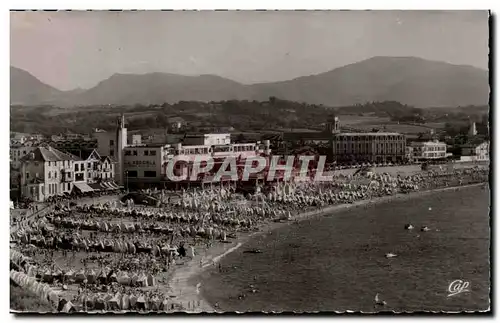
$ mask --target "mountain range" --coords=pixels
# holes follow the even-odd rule
[[[246,85],[215,75],[188,76],[165,73],[133,74],[116,74],[87,90],[80,89],[69,91],[61,91],[42,82],[26,71],[11,66],[11,104],[26,105],[35,105],[48,104],[66,107],[92,105],[117,105],[174,103],[180,101],[257,100],[266,100],[272,96],[282,99],[336,107],[365,103],[371,101],[396,101],[419,108],[434,107],[447,107],[473,105],[487,105],[489,100],[489,86],[488,71],[465,65],[457,65],[411,57],[374,57],[363,61],[348,65],[320,74],[301,77],[286,81]]]

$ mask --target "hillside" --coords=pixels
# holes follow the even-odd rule
[[[16,69],[16,73],[11,73],[11,103],[38,104],[53,102],[63,105],[136,104],[159,104],[183,101],[254,100],[266,100],[272,96],[282,99],[313,104],[321,104],[334,107],[351,105],[374,101],[396,101],[419,108],[482,105],[488,104],[489,94],[488,72],[477,68],[432,61],[411,57],[375,57],[370,59],[338,68],[322,74],[302,77],[288,81],[247,85],[214,75],[186,76],[165,73],[135,74],[116,74],[85,91],[62,92],[42,83],[27,72]]]
[[[220,77],[212,75],[188,76],[164,73],[153,73],[144,75],[124,74],[116,74],[108,79],[101,82],[96,86],[77,96],[77,102],[82,105],[101,104],[133,104],[137,103],[146,104],[160,104],[164,102],[173,103],[180,101],[213,101],[233,99],[245,99],[250,97],[249,91],[248,87],[233,81]]]
[[[63,92],[42,82],[31,74],[21,69],[10,66],[10,100],[11,104],[28,105],[33,105],[50,103],[59,100],[63,94]]]
[[[375,57],[370,59],[349,65],[321,74],[299,78],[284,82],[257,84],[253,86],[261,99],[271,95],[288,100],[333,106],[341,106],[376,101],[395,101],[421,108],[429,107],[488,104],[489,91],[488,76],[487,71],[468,66],[462,66],[410,57]]]

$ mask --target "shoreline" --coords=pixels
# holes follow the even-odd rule
[[[168,281],[168,289],[178,296],[174,299],[181,304],[185,313],[198,313],[207,312],[209,313],[220,312],[203,298],[200,288],[202,287],[201,282],[195,282],[200,275],[210,267],[215,267],[218,262],[224,257],[240,248],[248,242],[250,238],[272,231],[284,226],[325,215],[333,215],[338,212],[352,208],[408,199],[422,196],[433,193],[454,190],[458,190],[485,185],[488,185],[488,181],[460,186],[444,187],[413,192],[406,194],[402,193],[370,199],[357,201],[351,204],[343,204],[326,206],[320,209],[309,211],[292,216],[290,220],[282,222],[268,222],[261,224],[255,232],[239,234],[231,243],[217,245],[205,250],[205,257],[201,253],[197,253],[194,258],[187,261],[174,270]]]

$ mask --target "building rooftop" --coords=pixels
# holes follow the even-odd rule
[[[339,136],[343,136],[341,135],[348,136],[383,136],[390,135],[397,136],[402,135],[401,133],[391,132],[355,132],[357,133],[351,132],[341,132],[334,135]]]
[[[471,147],[476,147],[488,141],[482,138],[473,138],[467,142],[464,145],[460,146],[464,148]]]
[[[142,144],[132,145],[128,145],[123,149],[138,148],[159,148],[164,146],[167,144],[161,143],[153,143],[149,144]]]
[[[117,161],[114,157],[110,156],[100,156],[100,161],[103,162],[107,159],[112,163],[116,163]]]
[[[21,157],[21,161],[25,162],[30,161],[37,161],[41,162],[52,161],[80,161],[80,158],[71,154],[60,151],[52,147],[48,146],[40,146],[22,158]]]

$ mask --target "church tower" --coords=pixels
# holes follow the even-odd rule
[[[124,154],[123,151],[127,144],[127,129],[125,126],[125,119],[123,113],[117,120],[116,141],[115,155],[117,160],[117,164],[115,178],[118,181],[119,185],[124,185],[124,162],[123,158]]]
[[[473,136],[472,137],[477,135],[476,123],[475,122],[471,122],[471,124],[469,130],[469,136]]]

